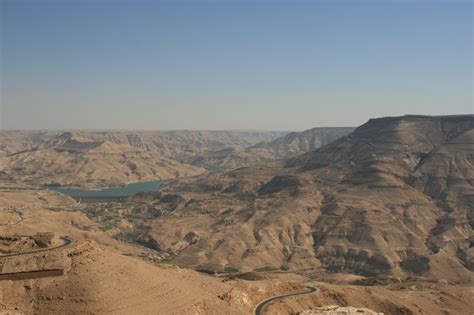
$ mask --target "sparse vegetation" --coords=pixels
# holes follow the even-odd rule
[[[254,271],[259,272],[271,272],[276,271],[279,269],[271,266],[265,266],[263,267],[255,268]]]
[[[238,268],[229,266],[226,266],[224,269],[225,272],[232,273],[238,273],[240,270]]]
[[[113,236],[113,238],[121,241],[133,243],[136,243],[137,241],[140,237],[140,233],[136,231],[132,230],[130,231],[124,231],[117,234]]]

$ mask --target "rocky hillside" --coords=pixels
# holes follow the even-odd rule
[[[0,131],[0,156],[3,156],[23,151],[29,150],[47,141],[51,138],[57,135],[60,132],[52,131]]]
[[[131,246],[110,238],[110,234],[83,212],[87,208],[69,198],[44,189],[36,190],[0,181],[0,235],[33,235],[36,244],[35,232],[48,231],[67,236],[72,242],[63,248],[51,249],[57,245],[47,246],[50,250],[34,254],[0,258],[0,313],[11,314],[103,313],[126,314],[146,314],[150,313],[179,314],[249,314],[259,302],[269,297],[303,291],[307,278],[293,274],[253,272],[236,276],[214,277],[163,263],[155,263],[150,259],[160,253],[137,246]],[[324,305],[340,305],[371,309],[386,314],[404,314],[441,315],[446,313],[461,314],[473,307],[469,288],[439,283],[425,282],[415,279],[402,282],[396,281],[390,285],[354,285],[354,280],[359,281],[362,277],[346,275],[318,276],[317,293],[297,296],[287,299],[282,303],[271,303],[264,311],[271,314],[295,314]],[[36,249],[23,242],[19,248],[8,248],[17,253]],[[27,280],[5,280],[5,274],[12,276],[30,276]],[[26,237],[9,237],[13,243]],[[40,277],[34,272],[47,271]],[[197,238],[190,234],[189,240]]]
[[[202,174],[205,170],[184,164],[155,152],[146,151],[140,148],[124,144],[118,144],[103,140],[96,140],[86,135],[66,132],[32,149],[15,153],[1,159],[1,165],[4,165],[4,176],[17,181],[21,181],[35,184],[84,187],[91,188],[117,186],[132,182],[159,179],[167,179],[192,176]]]
[[[261,142],[255,145],[245,148],[228,148],[220,150],[216,150],[202,154],[193,156],[185,161],[191,164],[213,170],[229,170],[245,166],[261,164],[267,164],[279,160],[296,156],[296,155],[309,152],[328,144],[342,137],[348,135],[355,128],[335,127],[329,128],[315,128],[300,132],[293,132],[271,141]]]
[[[236,160],[233,155],[234,150],[238,152],[257,143],[270,141],[286,134],[286,132],[258,131],[190,131],[186,130],[168,131],[74,131],[73,133],[76,138],[82,137],[87,140],[80,145],[91,145],[105,143],[122,146],[128,146],[128,150],[134,148],[141,152],[146,152],[150,155],[158,155],[180,163],[190,164],[197,160],[196,166],[212,169],[211,161],[207,163],[200,163],[199,158],[205,160],[222,153],[229,153],[228,160]],[[55,146],[57,151],[68,150],[72,148],[59,148],[60,142],[65,141],[69,132],[51,131],[0,131],[0,156],[16,155],[29,151],[33,151],[50,146]],[[0,160],[0,172],[10,167],[4,160]],[[241,166],[242,164],[223,163],[223,167]],[[72,141],[66,145],[73,145]]]
[[[81,206],[69,198],[45,189],[34,189],[0,181],[0,247],[7,250],[0,253],[0,314],[102,314],[106,313],[121,314],[249,314],[259,301],[270,296],[301,290],[303,286],[292,281],[261,281],[245,282],[237,279],[224,281],[193,271],[166,264],[156,264],[146,256],[156,254],[136,246],[131,246],[112,239],[81,211]],[[71,242],[61,248],[54,244],[43,244],[45,236],[36,233],[49,231],[67,237]],[[44,251],[6,257],[1,255],[22,253],[37,250],[38,245]],[[8,221],[10,215],[13,222]]]
[[[256,131],[203,131],[181,130],[173,131],[83,131],[82,133],[98,141],[108,141],[117,144],[125,144],[148,151],[157,151],[164,155],[178,160],[182,160],[188,157],[228,148],[244,148],[263,141],[270,141],[286,134],[288,132]]]
[[[0,175],[7,178],[26,180],[36,183],[62,184],[73,184],[84,187],[101,187],[113,184],[122,184],[136,180],[161,178],[165,179],[198,174],[191,165],[209,170],[229,170],[244,166],[271,162],[311,150],[327,143],[349,132],[350,128],[316,128],[300,133],[292,133],[288,135],[284,132],[232,131],[84,131],[65,132],[43,131],[0,131],[0,155],[8,158],[0,158]],[[87,175],[81,174],[66,181],[60,177],[63,173],[62,166],[67,155],[86,155],[95,153],[95,166],[90,166],[78,160],[70,160],[71,163],[83,163],[87,170]],[[131,160],[130,165],[145,165],[140,170],[114,166],[106,159],[99,161],[100,152],[106,154],[109,159],[112,152],[124,151]],[[46,157],[55,166],[51,169],[41,169],[50,165],[42,162],[45,152],[54,152],[54,156]],[[152,159],[162,163],[155,168]],[[63,161],[54,164],[60,154]],[[38,170],[38,174],[33,175],[32,170]],[[49,171],[51,178],[46,178]],[[102,167],[104,171],[95,170]]]
[[[180,193],[183,202],[174,206],[170,217],[162,216],[160,220],[152,222],[142,238],[151,238],[161,247],[175,254],[175,263],[216,268],[232,267],[247,270],[257,268],[268,268],[296,270],[309,268],[323,272],[345,272],[370,276],[385,275],[395,277],[419,276],[465,283],[473,278],[474,254],[473,250],[474,142],[474,115],[433,117],[423,116],[409,116],[374,119],[356,129],[353,133],[319,149],[288,160],[284,166],[256,166],[194,179],[180,180],[167,187],[163,193]],[[167,213],[167,205],[158,198],[153,205]]]
[[[252,146],[253,149],[266,149],[272,151],[276,156],[285,157],[293,156],[313,151],[334,141],[351,133],[355,129],[351,127],[331,127],[327,128],[314,128],[301,132],[293,132],[269,142],[265,142]]]

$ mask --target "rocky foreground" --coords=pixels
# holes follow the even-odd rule
[[[301,315],[383,315],[383,313],[375,312],[371,310],[364,308],[346,307],[336,306],[330,306],[320,307],[313,310],[304,311],[299,314]]]

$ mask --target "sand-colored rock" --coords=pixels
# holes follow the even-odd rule
[[[1,235],[30,235],[40,232],[52,232],[75,239],[74,247],[62,252],[52,252],[43,257],[15,258],[2,264],[7,271],[65,267],[66,273],[47,278],[13,281],[0,281],[0,312],[35,314],[67,313],[174,314],[249,314],[258,302],[269,297],[290,292],[300,292],[308,281],[315,282],[318,292],[277,301],[266,308],[267,314],[293,314],[330,305],[367,309],[386,314],[469,314],[473,308],[472,219],[474,124],[473,115],[436,117],[418,116],[391,117],[372,120],[349,135],[311,152],[283,161],[173,180],[158,193],[142,194],[132,197],[129,205],[109,206],[76,204],[72,199],[44,189],[36,189],[10,181],[0,186],[0,226]],[[62,158],[74,165],[73,155],[97,157],[97,163],[112,155],[108,162],[123,182],[127,177],[120,161],[115,158],[121,154],[144,161],[140,146],[79,134],[44,143],[34,150],[7,157],[8,165],[15,160],[29,170],[22,180],[35,182],[34,174],[59,178],[64,175],[47,165],[47,158]],[[75,170],[85,183],[89,179],[113,179],[102,173],[108,166],[97,164],[98,173]],[[123,231],[133,232],[135,246],[112,238]],[[208,153],[199,136],[195,146]],[[118,224],[104,230],[104,219]],[[184,146],[165,157],[184,152]],[[200,269],[210,275],[199,273],[187,268]],[[11,171],[5,177],[20,176]],[[226,276],[216,277],[216,271]]]
[[[471,244],[473,211],[471,197],[474,192],[473,181],[474,116],[467,115],[438,117],[410,116],[372,120],[357,129],[351,134],[315,151],[291,159],[282,167],[277,165],[244,168],[225,173],[217,173],[196,178],[176,181],[164,188],[164,192],[181,194],[186,201],[182,206],[166,215],[166,209],[157,198],[153,204],[165,214],[160,219],[149,223],[149,235],[163,248],[175,253],[174,262],[184,266],[223,268],[230,266],[246,271],[264,267],[287,270],[316,269],[326,272],[349,272],[366,276],[385,275],[397,277],[421,276],[432,279],[466,283],[473,281]],[[191,243],[185,242],[185,236],[191,232],[199,234],[199,241]]]
[[[194,271],[164,264],[159,265],[137,258],[143,249],[116,241],[100,230],[95,223],[77,210],[79,205],[71,199],[51,191],[30,189],[24,186],[8,184],[9,191],[0,191],[0,213],[15,211],[21,212],[21,219],[15,224],[0,226],[0,235],[33,235],[30,239],[53,240],[50,234],[34,235],[40,231],[53,231],[58,235],[68,235],[74,242],[70,245],[61,248],[9,257],[0,257],[0,313],[11,314],[81,314],[85,313],[144,314],[156,313],[173,314],[248,314],[256,303],[261,299],[284,292],[300,289],[300,286],[281,281],[246,282],[239,280],[230,280],[225,282],[221,279],[200,274]],[[32,273],[38,271],[49,271],[48,275],[41,274],[42,278],[34,278],[23,280],[3,280],[3,275]],[[37,247],[18,248],[18,254],[45,248]],[[55,273],[61,269],[64,273]]]
[[[349,306],[345,307],[335,305],[331,306],[319,307],[313,310],[309,310],[298,313],[301,315],[383,315],[383,313],[375,312],[371,310],[364,308],[357,308]]]
[[[187,177],[203,174],[204,169],[184,164],[163,156],[156,152],[150,152],[125,144],[117,144],[106,141],[98,141],[80,134],[64,133],[33,149],[11,155],[3,158],[3,162],[6,166],[4,172],[6,176],[17,181],[27,182],[31,184],[69,186],[74,186],[88,188],[94,188],[118,186],[133,182],[152,180],[163,180],[182,176]]]

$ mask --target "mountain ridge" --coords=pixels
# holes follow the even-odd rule
[[[255,166],[193,179],[176,181],[164,188],[164,192],[181,194],[188,202],[173,212],[173,222],[179,222],[178,230],[168,224],[166,215],[151,224],[151,229],[144,237],[149,237],[176,254],[176,263],[192,266],[210,265],[220,269],[227,264],[246,270],[265,265],[292,270],[300,268],[314,268],[330,272],[346,272],[368,275],[390,275],[396,277],[421,276],[447,279],[451,281],[465,281],[471,278],[474,255],[471,242],[474,211],[471,206],[474,194],[474,151],[474,115],[436,117],[410,116],[372,120],[358,128],[352,133],[314,151],[292,158],[281,166]],[[192,232],[200,237],[198,242],[191,244],[181,242],[179,236]],[[159,231],[170,231],[175,237],[165,240]],[[220,259],[202,258],[217,251]],[[224,207],[233,211],[222,212]],[[159,198],[154,204],[160,206]]]

